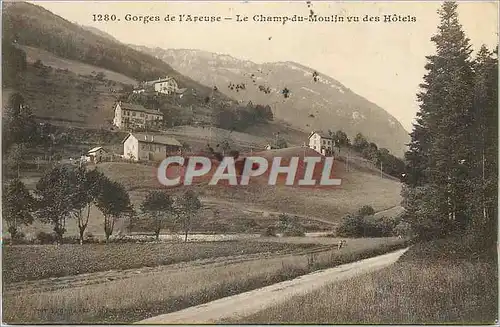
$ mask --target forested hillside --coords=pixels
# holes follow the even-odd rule
[[[4,43],[15,43],[39,48],[50,52],[60,57],[78,61],[120,73],[140,81],[155,79],[166,75],[174,77],[178,82],[180,87],[193,88],[197,90],[199,95],[207,96],[212,90],[180,74],[163,61],[152,56],[133,49],[123,44],[92,32],[87,29],[66,20],[39,6],[21,2],[3,4],[2,26]]]

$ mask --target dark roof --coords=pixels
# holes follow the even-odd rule
[[[159,134],[137,133],[129,133],[129,135],[121,142],[123,143],[131,135],[135,137],[139,142],[144,143],[152,143],[156,144],[169,145],[182,147],[182,145],[179,141],[174,138],[167,136]]]
[[[147,109],[145,108],[141,105],[129,103],[121,102],[123,103],[119,103],[121,108],[127,110],[129,110],[141,112],[152,114],[161,115],[163,115],[160,111],[156,110]]]
[[[321,139],[322,138],[332,139],[332,137],[327,133],[323,131],[314,131],[310,133],[309,138],[313,135],[316,134],[320,135]]]

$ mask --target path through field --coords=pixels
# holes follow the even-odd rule
[[[255,290],[224,298],[204,304],[192,307],[179,311],[150,318],[141,321],[136,324],[191,324],[214,323],[230,318],[244,317],[260,311],[268,307],[285,301],[289,299],[293,296],[310,292],[329,284],[381,269],[390,265],[397,261],[402,254],[407,250],[407,248],[394,252],[320,271],[299,277],[295,279],[279,283]]]
[[[143,276],[148,274],[163,273],[167,274],[177,271],[182,268],[203,269],[214,268],[220,266],[226,266],[231,264],[273,258],[287,257],[291,255],[300,255],[323,252],[332,249],[332,245],[319,244],[316,246],[308,249],[298,250],[289,250],[277,252],[258,253],[228,256],[196,260],[187,262],[181,262],[173,264],[122,270],[115,270],[87,273],[61,277],[57,277],[28,281],[15,282],[3,285],[3,289],[6,294],[29,293],[36,293],[59,290],[66,288],[74,288],[105,283],[116,280],[131,278],[135,277],[139,275]]]

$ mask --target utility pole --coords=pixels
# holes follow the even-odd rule
[[[383,177],[383,163],[381,160],[380,165],[380,175],[382,179]]]
[[[349,155],[350,151],[351,150],[347,149],[347,153],[346,168],[347,173],[349,170]]]

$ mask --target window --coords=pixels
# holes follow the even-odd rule
[[[132,112],[132,116],[136,116],[136,112]]]

